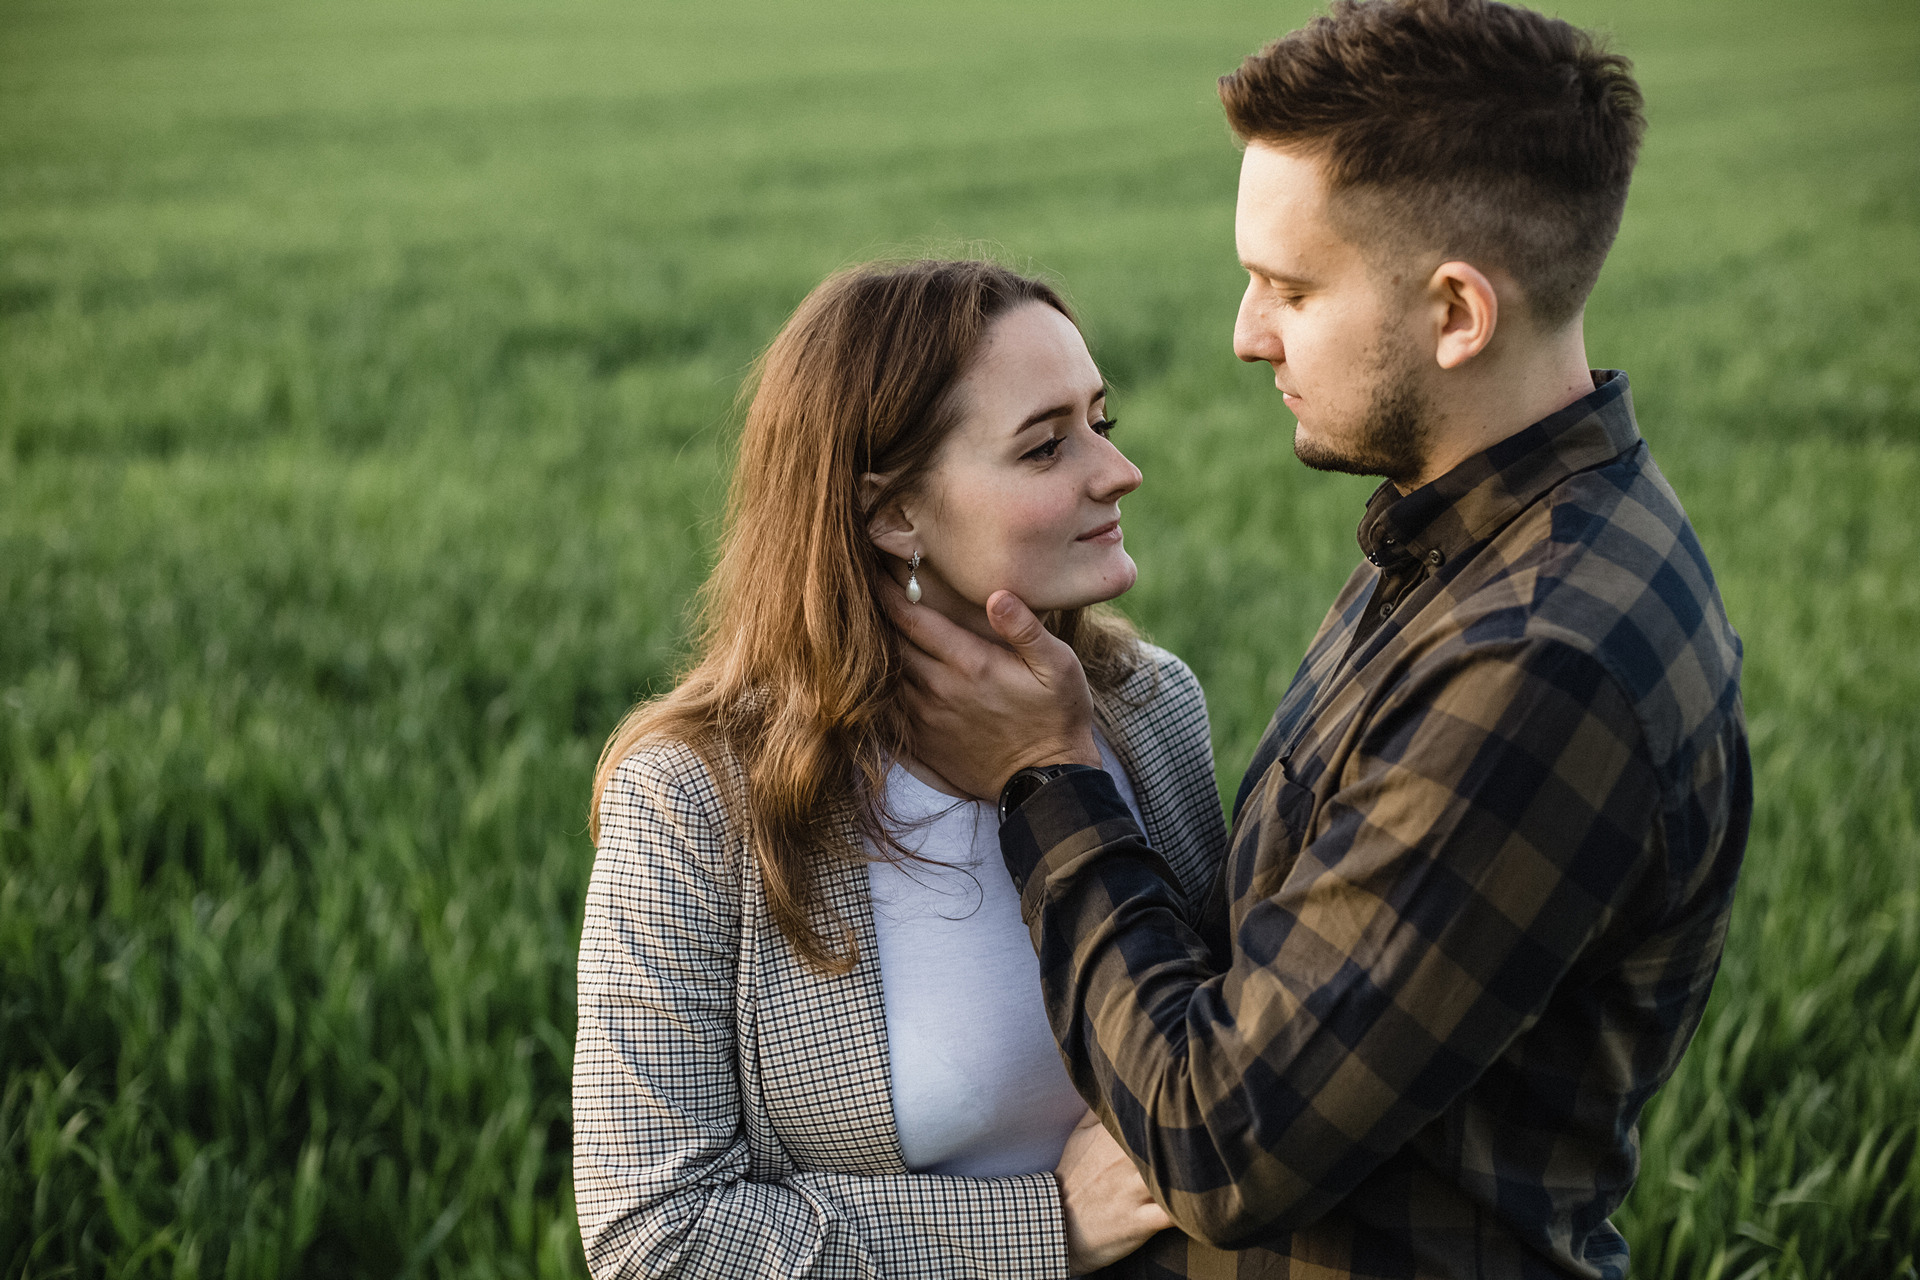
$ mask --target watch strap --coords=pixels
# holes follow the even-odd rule
[[[1065,774],[1089,767],[1076,764],[1057,764],[1025,767],[1015,772],[1003,787],[999,798],[998,813],[999,822],[1004,825],[1010,815],[1045,784]]]

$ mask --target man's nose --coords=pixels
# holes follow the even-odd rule
[[[1250,284],[1243,296],[1237,315],[1233,335],[1233,350],[1240,360],[1250,362],[1266,361],[1276,365],[1282,361],[1284,354],[1277,330],[1271,325],[1263,299],[1259,297],[1257,287]]]

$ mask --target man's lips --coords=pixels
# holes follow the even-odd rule
[[[1122,536],[1119,520],[1112,520],[1080,536],[1077,541],[1085,543],[1118,543]]]

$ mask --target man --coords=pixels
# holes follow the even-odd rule
[[[1483,0],[1349,2],[1257,54],[1221,83],[1230,123],[1246,145],[1235,221],[1249,281],[1233,339],[1240,358],[1270,363],[1308,466],[1384,476],[1358,528],[1364,558],[1333,605],[1239,787],[1228,862],[1210,903],[1188,905],[1098,766],[1084,682],[1070,654],[1008,593],[989,601],[1002,649],[903,605],[919,754],[945,776],[1002,803],[1002,846],[1040,957],[1046,1002],[1069,1069],[1181,1230],[1156,1237],[1130,1265],[1150,1276],[1625,1276],[1628,1249],[1609,1221],[1637,1172],[1637,1117],[1690,1040],[1718,965],[1752,802],[1734,635],[1686,515],[1639,438],[1623,373],[1589,372],[1580,317],[1622,213],[1643,122],[1629,65],[1565,23]]]

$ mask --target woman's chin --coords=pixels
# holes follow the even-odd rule
[[[1041,602],[1028,601],[1029,607],[1038,613],[1079,609],[1116,599],[1131,589],[1137,580],[1137,568],[1130,557],[1121,551],[1117,558],[1119,562],[1091,581],[1084,580],[1065,584],[1050,592],[1036,593]]]

